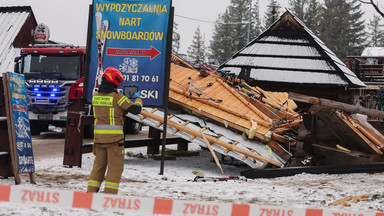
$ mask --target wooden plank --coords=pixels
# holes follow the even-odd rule
[[[212,148],[212,147],[210,143],[207,139],[202,130],[200,130],[200,132],[208,148],[216,163],[216,164],[220,169],[222,173],[224,173],[223,168],[222,170],[221,164],[220,164],[216,155]]]
[[[383,155],[383,152],[378,149],[375,145],[375,144],[370,141],[364,134],[349,121],[347,117],[343,116],[340,112],[336,111],[335,113],[352,129],[362,140],[378,154],[381,155]]]
[[[329,206],[333,206],[338,205],[351,200],[353,199],[353,196],[349,196],[347,197],[346,197],[342,199],[335,201],[329,204]]]
[[[250,117],[249,116],[245,116],[241,114],[240,113],[221,105],[220,103],[216,103],[210,100],[196,100],[192,102],[191,103],[190,105],[196,108],[197,104],[196,106],[195,101],[197,101],[211,106],[212,107],[219,109],[228,113],[230,113],[239,117],[242,118],[250,119]],[[258,122],[258,124],[262,125],[266,127],[271,127],[271,125],[268,120],[267,122],[257,118],[253,119]],[[188,95],[188,94],[177,89],[171,88],[169,89],[180,94],[185,94],[187,97]],[[170,98],[170,102],[171,101],[175,103],[175,98]],[[176,104],[185,105],[185,102],[179,102]],[[208,111],[207,113],[209,113]]]
[[[205,136],[209,142],[222,146],[222,147],[230,149],[232,151],[237,152],[246,156],[253,159],[261,161],[270,163],[276,166],[281,167],[282,165],[281,163],[262,156],[254,153],[248,150],[234,146],[233,145],[218,139],[209,135],[205,135]],[[202,138],[200,132],[186,127],[178,124],[176,122],[170,121],[168,123],[170,127],[176,128],[196,137]],[[141,114],[152,119],[156,121],[161,122],[163,121],[163,118],[145,111],[144,109]]]
[[[9,140],[10,152],[12,167],[13,172],[15,179],[15,183],[16,185],[21,183],[21,181],[18,170],[17,152],[16,151],[15,141],[14,130],[15,130],[14,125],[11,108],[11,102],[10,87],[8,79],[9,81],[9,74],[7,73],[3,73],[3,77],[4,93],[5,98],[6,116],[8,120],[7,122],[8,126],[8,132]]]
[[[243,125],[234,124],[233,122],[229,122],[226,120],[213,115],[203,110],[199,110],[194,107],[190,106],[189,106],[186,104],[180,104],[182,106],[192,111],[194,111],[212,119],[213,120],[222,123],[226,122],[228,126],[237,130],[243,133],[246,128],[245,129]],[[265,138],[264,134],[261,134],[257,133],[256,136],[260,139],[265,140]],[[178,101],[174,101],[171,97],[170,100],[173,103],[179,104],[180,103]],[[261,126],[263,126],[262,124]]]
[[[384,111],[376,110],[354,105],[352,105],[336,101],[320,98],[313,97],[296,93],[290,92],[288,97],[296,101],[314,104],[320,105],[333,108],[342,110],[353,113],[357,113],[364,114],[370,116],[380,117],[384,117]]]
[[[311,107],[311,109],[333,133],[342,143],[345,148],[361,151],[368,153],[377,153],[378,148],[373,148],[366,142],[370,142],[372,144],[359,130],[352,126],[352,124],[347,120],[343,120],[335,109],[323,106],[315,105]]]
[[[384,136],[363,118],[357,115],[354,114],[350,116],[353,119],[359,124],[359,128],[362,129],[364,129],[369,134],[368,136],[371,140],[375,140],[375,144],[379,146],[381,150],[384,150]]]
[[[261,118],[266,122],[268,122],[270,125],[272,122],[273,121],[269,118],[263,113],[257,109],[251,104],[245,100],[242,96],[237,93],[236,90],[231,87],[223,81],[222,80],[218,78],[219,79],[215,79],[226,88],[237,98],[245,105],[248,107],[257,114]]]

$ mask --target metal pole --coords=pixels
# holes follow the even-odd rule
[[[163,134],[162,143],[161,160],[160,171],[159,175],[163,175],[164,173],[165,148],[166,143],[167,123],[168,111],[169,89],[170,75],[170,71],[172,43],[173,27],[174,11],[174,7],[172,7],[172,0],[171,0],[170,5],[171,7],[169,16],[168,29],[166,47],[165,67],[164,88],[163,104],[164,112]]]

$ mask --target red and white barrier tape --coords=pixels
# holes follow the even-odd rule
[[[0,185],[0,202],[5,202],[33,204],[58,207],[90,209],[106,211],[116,211],[141,213],[150,213],[160,215],[188,215],[211,216],[219,215],[220,216],[246,216],[250,215],[261,216],[384,216],[384,213],[364,212],[356,212],[345,210],[309,209],[305,209],[281,207],[263,206],[243,204],[218,203],[204,202],[193,202],[181,200],[162,199],[156,198],[128,197],[104,194],[100,193],[90,193],[59,190],[29,188],[17,186],[5,185]]]

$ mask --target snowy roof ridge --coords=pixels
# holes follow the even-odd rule
[[[281,72],[296,74],[297,70],[306,71],[309,73],[320,72],[325,73],[320,84],[326,84],[344,86],[352,85],[353,86],[366,86],[357,77],[322,41],[295,15],[289,9],[285,9],[288,10],[275,22],[266,30],[240,50],[220,66],[220,69],[227,70],[238,75],[247,68],[250,72],[250,79],[271,82],[304,83],[313,84],[317,84],[316,78],[311,77],[304,78],[296,75],[290,76]],[[262,68],[267,69],[272,69],[280,74],[261,75],[255,73],[263,73]]]
[[[17,56],[19,49],[14,47],[14,42],[24,24],[32,12],[32,8],[29,6],[14,6],[12,7],[0,7],[0,73],[9,71],[13,71],[13,60],[15,56]]]

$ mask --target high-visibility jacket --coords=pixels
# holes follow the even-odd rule
[[[136,98],[134,102],[130,101],[127,97],[120,93],[115,92],[109,93],[99,92],[95,92],[92,99],[93,111],[95,120],[94,125],[94,134],[95,144],[107,144],[120,143],[124,141],[124,134],[123,129],[125,113],[128,111],[134,114],[139,114],[143,105],[141,98]]]

